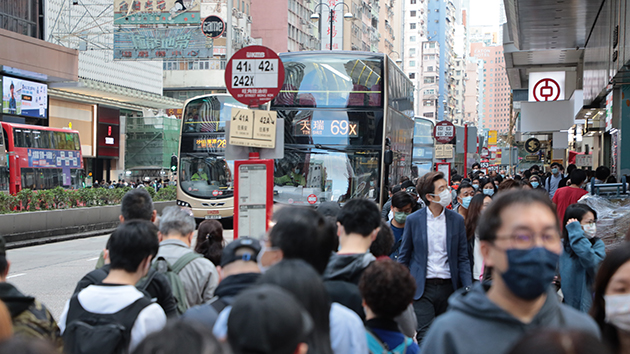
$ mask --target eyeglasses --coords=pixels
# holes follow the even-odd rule
[[[536,244],[537,234],[525,231],[521,231],[508,236],[501,236],[497,235],[496,240],[510,240],[512,248],[520,249],[524,249],[533,248]],[[542,243],[545,247],[550,246],[556,246],[560,242],[561,238],[559,233],[553,232],[544,233],[537,238],[542,241]]]

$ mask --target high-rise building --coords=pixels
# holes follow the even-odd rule
[[[466,60],[462,58],[455,58],[453,61],[454,65],[453,76],[455,89],[451,94],[453,101],[453,105],[454,107],[452,117],[453,122],[460,125],[464,123],[465,97],[465,91],[468,84],[466,76]]]
[[[480,118],[482,122],[482,128],[488,130],[496,130],[500,133],[504,134],[508,132],[509,125],[510,89],[509,83],[506,72],[503,50],[503,46],[488,46],[483,43],[471,43],[471,51],[470,56],[480,60],[483,67],[480,77],[482,88],[480,105],[482,114]]]
[[[437,119],[438,115],[439,84],[440,62],[440,47],[438,42],[434,41],[427,41],[422,42],[421,51],[422,55],[419,57],[421,64],[418,71],[419,79],[417,80],[416,89],[418,95],[416,98],[416,115],[430,118]],[[414,64],[414,58],[409,58],[409,65]],[[409,73],[410,77],[415,76],[415,73]]]
[[[465,79],[466,83],[465,85],[463,119],[464,117],[464,122],[472,123],[481,128],[481,126],[478,121],[478,109],[480,96],[479,83],[479,79],[478,65],[476,61],[467,60],[466,62]]]
[[[439,71],[439,43],[427,40],[427,0],[400,0],[404,2],[402,6],[403,10],[401,27],[402,46],[400,53],[402,57],[403,69],[414,84],[415,90],[415,111],[417,116],[423,116],[437,119],[437,105],[438,83],[437,78]]]
[[[454,52],[454,47],[455,27],[457,23],[457,18],[459,10],[459,1],[428,1],[427,36],[427,40],[432,41],[438,41],[440,49],[440,69],[438,77],[439,90],[438,95],[437,120],[452,120],[455,109],[452,93],[455,89],[453,74],[454,68],[453,64]]]
[[[329,19],[327,15],[320,18],[319,22],[314,23],[310,20],[317,1],[301,0],[269,0],[261,1],[251,1],[251,8],[253,16],[251,29],[253,38],[261,38],[262,44],[272,49],[276,52],[300,51],[305,50],[320,50],[320,43],[317,30],[318,23],[327,24]],[[323,36],[322,41],[329,43],[328,36]],[[333,37],[337,37],[337,28],[334,28]],[[343,21],[343,9],[340,18],[335,21]]]

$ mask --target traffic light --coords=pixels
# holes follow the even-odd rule
[[[171,158],[171,171],[174,172],[177,170],[177,166],[178,162],[177,156],[173,155]]]

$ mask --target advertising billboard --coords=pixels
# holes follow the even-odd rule
[[[200,13],[200,0],[114,0],[114,25],[136,25],[159,24],[166,24],[170,25],[177,24],[193,24],[201,22]]]
[[[140,28],[130,27],[116,28],[114,32],[114,60],[140,60],[194,58],[207,58],[212,57],[213,53],[212,40],[206,37],[199,26],[194,26],[190,27],[152,28]]]
[[[2,112],[6,114],[18,115],[39,118],[47,118],[48,114],[47,85],[10,77],[2,76]]]

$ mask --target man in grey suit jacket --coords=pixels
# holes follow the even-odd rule
[[[452,201],[451,192],[442,172],[433,172],[425,175],[418,183],[417,189],[428,206],[414,213],[407,217],[402,239],[398,261],[408,267],[417,284],[417,288],[414,298],[414,307],[418,322],[418,332],[416,336],[420,344],[429,327],[435,318],[446,311],[448,304],[447,300],[453,292],[459,288],[472,285],[472,278],[468,255],[466,234],[463,216],[446,208]]]

